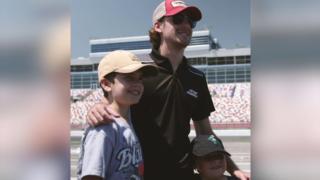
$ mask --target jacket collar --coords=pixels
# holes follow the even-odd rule
[[[167,70],[171,72],[173,72],[172,66],[168,58],[161,55],[160,54],[158,50],[154,49],[153,48],[150,54],[150,56],[158,66],[159,66],[166,69]],[[183,66],[187,66],[188,64],[187,60],[185,56],[183,56],[183,59],[177,70],[178,70]]]

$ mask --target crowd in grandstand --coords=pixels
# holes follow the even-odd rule
[[[228,122],[232,123],[241,122],[249,122],[250,118],[250,83],[240,83],[238,84],[223,84],[215,85],[209,84],[209,90],[216,109],[216,111],[211,114],[210,119],[214,123],[219,123]]]
[[[210,84],[208,85],[211,96],[216,110],[211,114],[209,118],[212,125],[218,128],[226,128],[230,127],[239,128],[250,128],[250,83],[232,83],[228,84]],[[86,115],[89,109],[92,105],[96,103],[100,100],[103,95],[101,89],[71,89],[71,128],[84,128]]]

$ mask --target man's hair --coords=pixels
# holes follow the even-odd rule
[[[104,78],[105,79],[112,83],[114,83],[114,80],[117,73],[113,72],[112,73],[105,75]],[[108,92],[104,90],[101,86],[101,82],[100,85],[100,86],[103,92],[105,98],[108,98]]]
[[[161,38],[159,33],[155,31],[156,30],[152,27],[149,31],[149,35],[150,41],[152,44],[152,48],[158,50],[160,46]]]
[[[149,35],[150,41],[152,44],[152,48],[158,50],[160,46],[161,41],[161,37],[159,33],[156,31],[155,30],[153,26],[149,31]],[[164,17],[160,19],[159,18],[158,22],[162,22],[164,18]]]

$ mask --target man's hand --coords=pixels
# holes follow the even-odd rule
[[[251,179],[249,174],[244,172],[240,170],[235,170],[233,174],[233,175],[239,179],[244,180],[250,180]]]
[[[94,104],[94,105],[89,111],[87,115],[87,121],[90,126],[97,126],[103,124],[108,123],[115,117],[119,117],[119,114],[117,113],[109,107],[110,106],[105,103],[100,103]]]
[[[246,172],[241,171],[231,158],[230,156],[226,156],[227,158],[226,157],[227,165],[227,171],[232,175],[236,177],[241,180],[250,180],[250,178],[249,174],[245,173]]]

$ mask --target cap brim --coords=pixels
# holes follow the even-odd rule
[[[158,71],[157,72],[157,68],[153,65],[149,64],[132,64],[118,69],[116,70],[115,71],[115,72],[122,73],[132,73],[136,71],[141,70],[143,72],[143,76],[152,76],[156,75]]]
[[[229,156],[231,156],[231,154],[230,154],[226,151],[222,150],[218,150],[214,151],[210,150],[212,151],[193,151],[193,154],[196,156],[200,157],[205,156],[211,153],[218,152],[224,153],[225,154]]]
[[[190,6],[186,7],[182,7],[176,8],[166,14],[165,16],[172,16],[177,14],[181,12],[185,12],[189,15],[188,16],[192,18],[192,20],[197,21],[198,21],[202,18],[202,14],[200,10],[197,7],[193,6]]]

